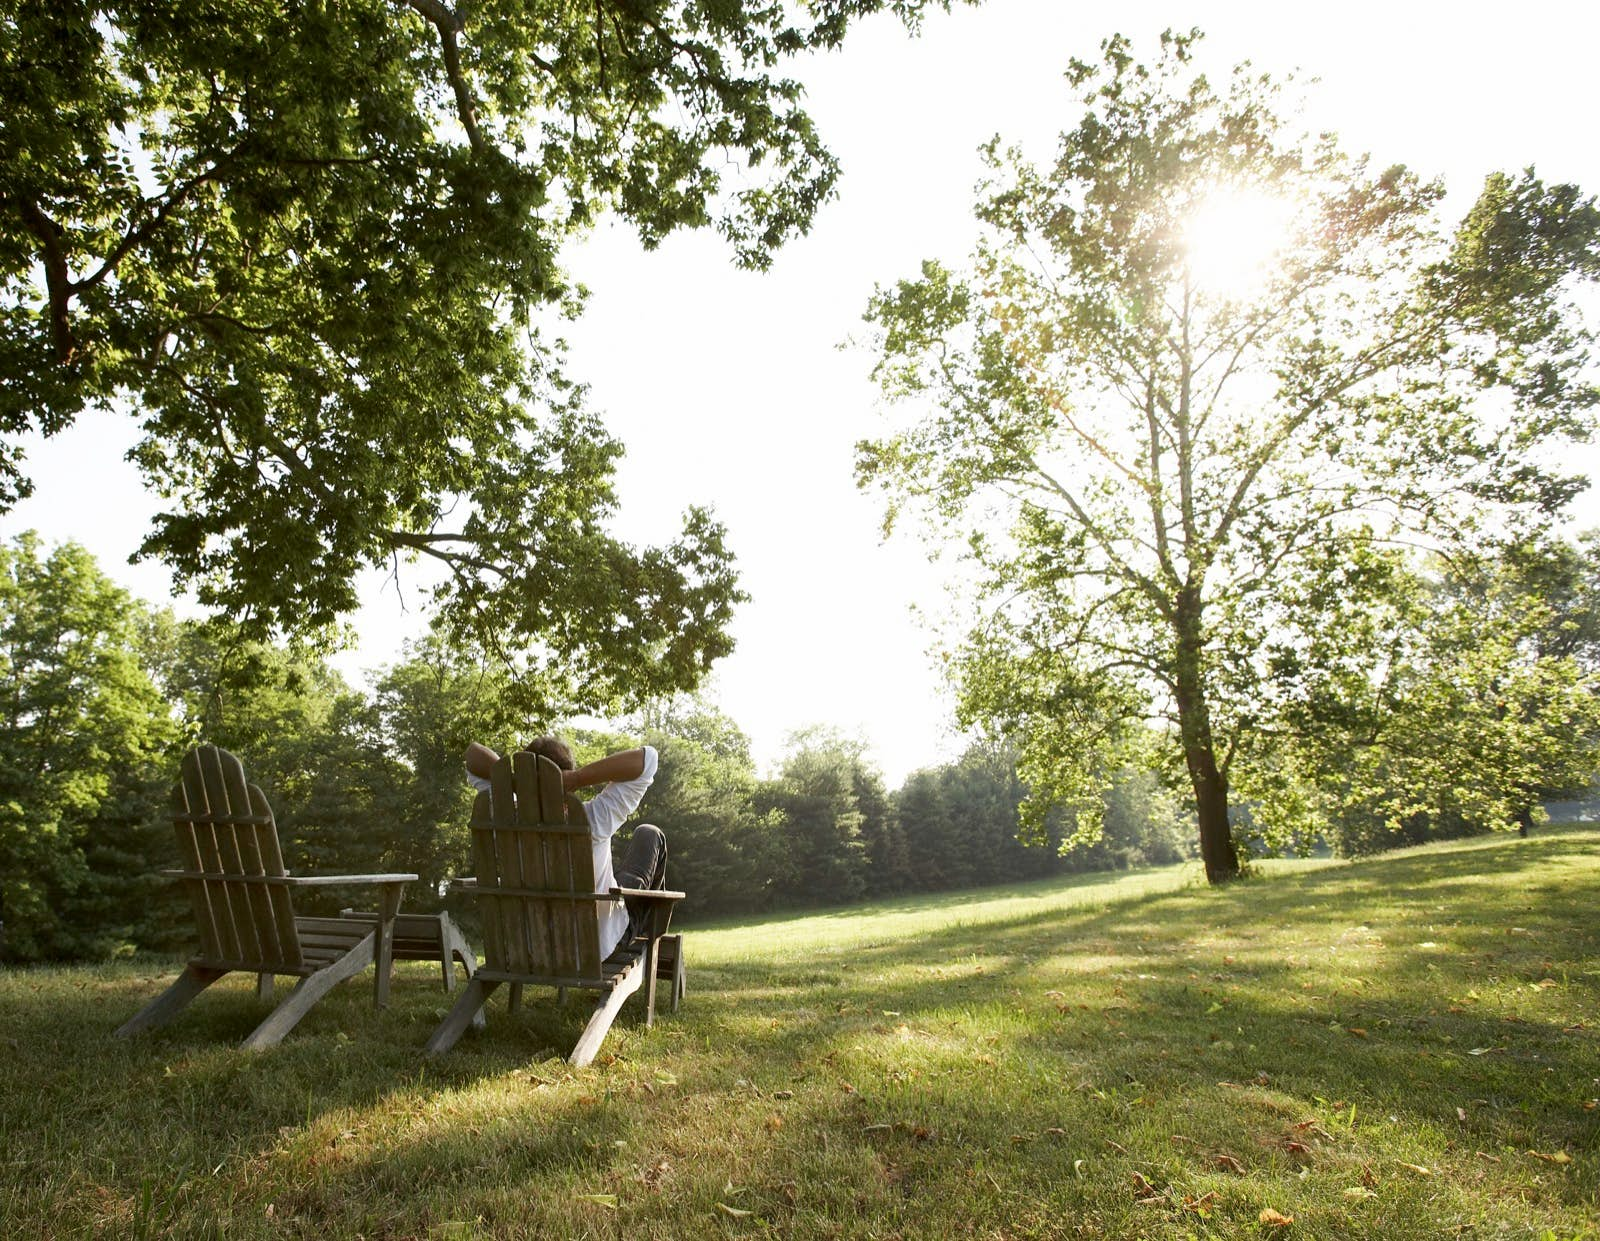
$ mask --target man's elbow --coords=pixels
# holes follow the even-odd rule
[[[494,764],[498,761],[499,755],[494,751],[478,743],[474,742],[469,744],[465,753],[465,764],[467,771],[473,775],[486,779],[490,776]]]

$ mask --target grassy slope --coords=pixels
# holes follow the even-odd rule
[[[577,1072],[550,1058],[577,1038],[584,1007],[535,1000],[514,1018],[494,1001],[487,1030],[425,1069],[416,1055],[445,1004],[424,966],[404,966],[390,1011],[376,1015],[360,982],[334,992],[277,1050],[248,1056],[231,1049],[262,1014],[245,980],[219,983],[171,1029],[124,1044],[108,1033],[171,975],[166,964],[0,974],[0,1235],[696,1237],[700,1236],[1289,1237],[1600,1237],[1600,832],[1588,828],[1419,849],[1358,864],[1274,863],[1262,877],[1211,893],[1180,870],[1015,888],[691,931],[687,1005],[647,1035],[629,1006],[595,1067]],[[1261,1222],[1264,1209],[1295,1218],[1284,1227]]]

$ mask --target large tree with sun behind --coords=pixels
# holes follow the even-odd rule
[[[1458,226],[1440,223],[1443,187],[1400,167],[1378,170],[1342,152],[1332,136],[1300,136],[1280,113],[1281,88],[1243,66],[1216,87],[1192,63],[1197,33],[1164,36],[1155,64],[1139,64],[1124,37],[1108,39],[1100,65],[1074,61],[1067,76],[1086,108],[1043,169],[992,142],[977,214],[986,227],[967,273],[929,261],[918,278],[878,291],[870,305],[881,386],[910,416],[858,451],[858,478],[887,494],[889,526],[907,505],[933,518],[941,537],[964,541],[974,614],[945,650],[964,723],[987,725],[1019,743],[1033,824],[1053,805],[1091,806],[1116,770],[1155,738],[1191,785],[1207,875],[1214,883],[1238,871],[1229,800],[1251,803],[1257,832],[1280,839],[1301,822],[1288,810],[1297,784],[1271,739],[1314,684],[1383,682],[1371,610],[1415,577],[1414,549],[1475,547],[1537,533],[1581,485],[1559,473],[1554,445],[1585,435],[1597,393],[1585,371],[1588,334],[1565,299],[1572,278],[1596,274],[1600,215],[1573,187],[1493,175]]]

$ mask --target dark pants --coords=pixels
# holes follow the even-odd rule
[[[642,824],[634,829],[623,857],[615,870],[618,887],[651,890],[664,888],[667,848],[664,833],[654,825]],[[649,914],[648,903],[636,898],[625,898],[625,904],[630,916],[629,938],[646,933]]]

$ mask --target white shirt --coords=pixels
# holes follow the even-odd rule
[[[641,775],[631,780],[608,783],[585,806],[592,847],[596,892],[604,893],[617,886],[609,840],[640,804],[657,771],[658,757],[655,749],[647,744],[643,749],[644,763]],[[602,960],[609,956],[627,931],[629,919],[626,909],[620,902],[601,902],[599,947]]]

